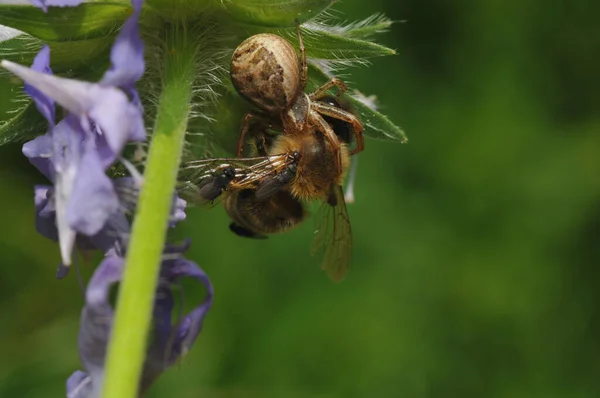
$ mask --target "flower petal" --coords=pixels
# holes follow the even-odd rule
[[[67,205],[72,192],[73,184],[77,173],[77,169],[79,162],[79,145],[82,137],[79,131],[77,131],[78,124],[69,116],[57,124],[52,133],[53,141],[53,147],[52,162],[55,171],[54,180],[54,194],[56,213],[56,224],[58,231],[60,250],[63,264],[68,267],[71,263],[71,255],[75,241],[76,233],[74,229],[70,227],[67,221]]]
[[[105,253],[117,247],[120,248],[128,246],[128,242],[130,231],[130,226],[129,222],[124,214],[120,212],[117,212],[112,214],[100,231],[94,235],[86,238],[88,242],[88,249],[95,248]],[[79,246],[79,239],[78,241],[78,248]]]
[[[172,335],[172,328],[171,321],[174,304],[171,282],[160,279],[157,289],[153,313],[153,327],[142,374],[141,385],[142,394],[170,365],[168,360]]]
[[[103,87],[99,85],[93,85],[97,95],[106,95],[104,99],[85,98],[89,103],[85,106],[89,108],[87,115],[95,121],[99,127],[114,155],[115,159],[119,156],[125,145],[128,141],[142,141],[146,139],[146,135],[142,115],[142,107],[129,102],[125,94],[121,91],[112,87]]]
[[[88,374],[75,372],[67,382],[68,398],[88,398],[95,397],[102,385],[104,374],[104,367],[106,352],[112,328],[114,313],[113,309],[109,301],[110,289],[112,285],[120,281],[124,265],[124,259],[111,250],[95,271],[88,285],[86,293],[86,304],[82,312],[78,340],[79,355]]]
[[[36,88],[45,95],[51,98],[72,113],[83,119],[89,117],[97,124],[101,132],[105,135],[106,139],[116,158],[121,152],[127,140],[140,140],[145,139],[145,131],[143,127],[142,110],[138,105],[131,103],[124,92],[117,88],[110,86],[104,86],[79,80],[63,78],[39,72],[4,59],[0,64],[5,68]],[[82,125],[86,130],[91,132],[91,125],[89,120],[82,120]]]
[[[41,92],[31,84],[25,83],[24,90],[34,101],[38,110],[48,121],[51,126],[54,126],[55,122],[55,107],[54,102],[52,99]],[[52,71],[50,67],[50,49],[46,44],[38,53],[35,58],[31,68],[32,70],[47,74],[52,76]]]
[[[56,214],[54,206],[54,201],[52,197],[52,192],[53,190],[51,186],[35,186],[34,190],[34,194],[36,213],[36,218],[35,222],[38,233],[51,240],[58,241],[58,233],[55,220],[56,220]]]
[[[56,275],[56,279],[60,280],[61,279],[65,278],[69,273],[70,269],[70,266],[67,266],[62,263],[61,262],[57,268]]]
[[[111,49],[111,67],[105,74],[100,82],[101,84],[106,85],[115,86],[126,89],[133,89],[135,82],[140,79],[144,72],[145,65],[144,58],[144,46],[138,32],[139,15],[141,10],[142,0],[133,0],[134,13],[130,16],[121,29]]]
[[[188,351],[201,330],[203,320],[212,303],[213,289],[208,277],[196,264],[181,257],[189,247],[189,241],[180,246],[169,246],[164,250],[165,258],[161,265],[161,275],[154,304],[152,337],[148,348],[141,381],[141,390],[145,391],[156,378]],[[78,345],[81,359],[85,368],[89,375],[87,380],[83,372],[75,372],[68,383],[69,394],[74,393],[78,388],[84,391],[95,390],[102,380],[104,373],[103,369],[107,347],[113,322],[114,312],[109,301],[110,287],[121,279],[125,261],[117,250],[111,250],[96,270],[88,286],[86,294],[86,304],[82,313]],[[172,285],[184,277],[193,278],[201,282],[207,290],[207,298],[175,325],[172,325],[172,316],[174,305]],[[83,398],[87,395],[68,395],[73,398]]]
[[[51,181],[54,181],[54,173],[51,159],[53,152],[53,142],[51,134],[47,133],[32,140],[24,144],[22,148],[23,153],[35,167]]]
[[[111,181],[105,174],[99,157],[93,147],[85,150],[78,167],[77,174],[73,183],[72,193],[68,200],[66,213],[69,226],[75,230],[89,236],[94,235],[100,231],[110,216],[118,211],[119,205],[118,200]]]
[[[186,277],[195,279],[204,285],[207,293],[205,298],[202,303],[185,316],[178,326],[173,343],[171,352],[169,358],[170,364],[174,364],[180,357],[185,356],[190,349],[200,332],[202,328],[204,318],[212,304],[214,291],[210,280],[205,272],[193,262],[182,258],[178,259],[170,270],[173,276],[177,275],[177,278]]]
[[[133,105],[137,107],[141,114],[143,110],[139,96],[135,88],[135,83],[140,79],[143,74],[145,69],[144,50],[144,44],[140,37],[138,29],[139,21],[143,0],[131,0],[134,10],[133,14],[129,17],[121,29],[111,49],[111,67],[104,75],[99,83],[102,85],[115,86],[124,90],[129,96]],[[130,139],[134,141],[141,141],[146,139],[146,132],[141,118],[131,120],[135,122],[131,129]]]
[[[188,352],[201,330],[204,318],[212,303],[213,289],[208,276],[193,262],[179,257],[175,259],[164,260],[162,265],[160,282],[157,289],[154,307],[152,338],[144,365],[143,375],[140,390],[145,391],[163,372],[175,363]],[[189,277],[197,280],[204,284],[207,294],[203,302],[183,317],[176,325],[172,325],[172,320],[174,303],[172,290],[172,286],[177,284],[180,278]],[[165,251],[167,258],[179,255],[186,251],[189,246],[189,241],[182,246],[169,246]]]
[[[90,376],[86,373],[78,370],[71,375],[67,381],[67,398],[90,398],[92,390],[92,381]]]
[[[174,227],[177,223],[186,219],[186,215],[185,211],[187,203],[184,199],[180,198],[175,193],[173,201],[169,223],[169,227]]]
[[[98,267],[89,283],[86,294],[86,304],[82,312],[78,344],[80,356],[85,369],[93,376],[102,373],[105,359],[106,350],[112,326],[114,313],[109,301],[110,287],[121,279],[124,262],[122,258],[111,251]]]

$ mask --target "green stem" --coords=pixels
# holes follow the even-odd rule
[[[157,283],[176,181],[184,140],[191,101],[195,62],[195,48],[188,38],[185,27],[172,27],[166,32],[162,92],[160,96],[155,128],[149,150],[145,172],[145,181],[141,191],[127,255],[123,278],[121,282],[113,329],[107,355],[105,381],[102,397],[107,398],[134,398],[138,396],[140,376],[145,358],[147,337],[151,321],[155,290]]]

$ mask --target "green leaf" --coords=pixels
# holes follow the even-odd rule
[[[102,2],[84,3],[76,7],[49,7],[47,14],[37,7],[20,5],[0,5],[0,24],[20,30],[44,41],[64,41],[76,39],[88,39],[106,36],[113,36],[117,30],[131,13],[131,6],[129,2]]]
[[[8,40],[0,42],[0,60],[4,59],[7,60],[24,65],[30,65],[38,51],[42,48],[43,44],[39,39],[36,39],[26,34],[21,34]]]
[[[335,26],[328,28],[335,32],[343,36],[359,39],[369,39],[376,34],[385,32],[389,29],[393,22],[384,15],[382,14],[375,14],[361,21],[352,23],[345,26]]]
[[[385,116],[376,110],[373,101],[359,93],[347,94],[342,95],[342,100],[350,109],[355,114],[360,118],[364,126],[364,130],[363,134],[367,137],[381,140],[398,141],[402,143],[407,143],[408,139],[404,131],[393,123]],[[310,63],[309,74],[309,82],[308,91],[312,91],[327,81],[331,78],[317,65]]]
[[[65,42],[47,42],[51,50],[51,67],[55,73],[71,71],[86,66],[93,69],[96,66],[94,61],[102,54],[108,54],[114,41],[114,37],[98,37],[95,38]],[[87,78],[87,75],[76,75],[76,78],[83,79]]]
[[[8,71],[2,70],[0,72],[0,145],[17,139],[20,134],[17,125],[19,120],[26,114],[31,102],[22,90],[23,84],[19,79],[13,76]],[[8,40],[0,42],[0,59],[6,59],[27,65],[31,63],[41,45],[36,39],[28,40],[29,36],[24,35],[20,35]]]
[[[6,115],[10,117],[0,121],[0,146],[10,142],[21,141],[26,141],[44,133],[47,127],[47,122],[37,110],[32,101],[24,98],[23,102],[19,103],[20,106],[11,113]]]
[[[394,50],[384,46],[368,41],[343,36],[319,29],[313,28],[317,25],[309,25],[309,27],[302,29],[303,35],[303,40],[309,56],[318,59],[360,59],[397,54]]]
[[[400,141],[400,143],[407,143],[408,139],[404,131],[393,123],[385,116],[367,105],[356,95],[345,95],[344,98],[348,100],[353,108],[355,113],[359,116],[365,127],[364,135],[371,138],[383,140]]]
[[[18,111],[26,106],[25,95],[22,91],[22,85],[20,81],[2,69],[0,72],[0,127],[8,120],[12,119]]]
[[[201,1],[160,0],[145,0],[145,6],[149,12],[151,11],[153,17],[157,17],[161,20],[171,22],[191,21],[200,19],[203,13],[213,9],[216,7],[221,8],[220,0],[212,2],[207,0]],[[147,14],[144,17],[145,23],[147,20]]]
[[[95,61],[99,56],[108,54],[113,41],[112,37],[100,37],[83,40],[79,40],[67,42],[61,42],[49,41],[45,43],[51,48],[51,66],[54,73],[59,74],[62,72],[70,72],[83,66],[94,67]],[[27,34],[22,34],[6,41],[0,42],[0,60],[4,59],[27,66],[31,65],[34,58],[44,44],[42,41]],[[82,79],[88,77],[79,75],[78,78]]]
[[[252,25],[271,27],[292,27],[296,25],[296,21],[302,23],[312,18],[326,9],[333,3],[333,0],[226,0],[222,2],[226,10],[235,20]]]

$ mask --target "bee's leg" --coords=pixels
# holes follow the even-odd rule
[[[256,233],[245,228],[233,222],[229,225],[230,230],[235,234],[241,237],[243,237],[255,239],[267,239],[268,237],[264,235]]]
[[[311,123],[316,129],[324,134],[325,138],[331,143],[334,154],[336,158],[336,163],[337,169],[340,173],[342,170],[342,160],[341,145],[338,137],[335,133],[331,126],[327,123],[319,113],[312,109],[309,114],[309,118]]]
[[[303,91],[306,86],[307,80],[308,68],[306,54],[305,46],[304,45],[300,25],[296,20],[296,22],[299,48],[300,52],[300,81],[301,91]]]
[[[360,152],[364,149],[363,123],[354,115],[338,107],[320,102],[313,102],[311,105],[312,110],[324,115],[350,123],[352,126],[353,133],[356,141],[356,147],[349,153],[353,155]]]
[[[313,93],[309,94],[309,100],[313,101],[317,100],[325,96],[328,91],[335,86],[339,88],[338,96],[339,96],[348,90],[344,82],[338,78],[332,78],[330,81],[317,88]]]

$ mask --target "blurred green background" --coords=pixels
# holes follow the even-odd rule
[[[407,131],[411,142],[403,146],[369,140],[360,157],[355,204],[350,206],[355,241],[353,266],[343,284],[332,285],[309,254],[313,223],[265,241],[242,240],[229,232],[223,209],[192,209],[177,235],[194,238],[190,256],[210,274],[217,294],[203,332],[189,356],[155,383],[148,397],[579,397],[600,397],[600,77],[600,3],[591,1],[442,1],[348,0],[335,6],[335,12],[352,21],[380,11],[399,22],[378,41],[398,50],[398,56],[374,60],[372,67],[352,70],[351,87],[378,96],[382,111]],[[65,379],[80,366],[75,345],[82,299],[74,274],[62,282],[53,279],[59,259],[57,246],[34,232],[32,186],[44,181],[20,153],[20,146],[0,147],[0,220],[0,397],[64,397]],[[91,264],[82,265],[85,276],[91,274]]]

